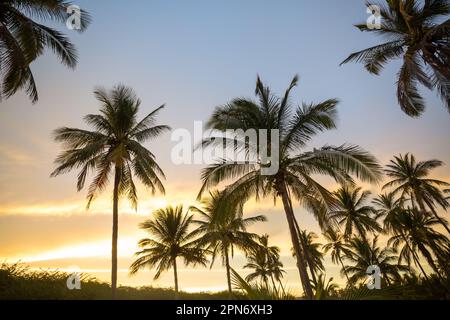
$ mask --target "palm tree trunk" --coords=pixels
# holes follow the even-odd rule
[[[275,283],[273,275],[270,276],[273,288],[274,288],[274,292],[278,295],[278,290]]]
[[[313,294],[306,268],[302,251],[300,247],[300,243],[295,226],[294,218],[294,214],[290,200],[288,196],[286,185],[282,182],[279,187],[282,200],[290,232],[292,244],[296,255],[297,265],[302,283],[305,294],[308,300],[313,300]]]
[[[426,259],[428,263],[436,273],[438,277],[442,280],[443,280],[442,276],[439,271],[439,270],[434,262],[434,261],[429,251],[421,244],[419,244],[418,247],[421,252]]]
[[[338,255],[338,259],[343,269],[343,271],[347,280],[348,286],[350,285],[350,280],[344,265],[341,257],[339,256],[341,255]]]
[[[230,269],[229,255],[228,251],[228,247],[227,246],[224,250],[225,261],[226,267],[227,281],[229,296],[230,300],[232,296],[231,276]]]
[[[111,277],[112,299],[116,299],[117,279],[117,253],[118,231],[118,209],[119,187],[120,178],[121,170],[117,165],[115,168],[115,173],[113,195],[113,215],[112,238],[112,264]]]
[[[176,258],[174,258],[173,263],[174,275],[175,291],[175,298],[177,301],[179,297],[178,296],[179,292],[178,283],[177,266]]]
[[[415,251],[412,250],[411,246],[410,246],[406,237],[402,232],[401,235],[403,239],[404,240],[406,245],[413,256],[413,258],[415,261],[417,265],[420,269],[426,280],[427,279],[428,281],[428,277],[421,264],[420,263],[420,262]]]
[[[309,268],[312,279],[314,284],[318,283],[317,282],[316,274],[315,273],[314,266],[308,252],[306,243],[301,235],[301,231],[298,224],[297,220],[294,215],[295,228],[296,227],[298,238],[299,238],[307,264],[307,265]]]

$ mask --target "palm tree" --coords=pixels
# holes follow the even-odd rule
[[[395,194],[391,193],[383,193],[379,194],[377,198],[373,199],[372,203],[375,205],[376,215],[377,219],[384,218],[385,227],[391,216],[395,215],[398,210],[403,208],[403,205],[405,200],[400,198],[396,198]]]
[[[201,201],[203,208],[191,207],[190,211],[194,212],[201,217],[192,222],[199,227],[195,230],[195,234],[201,236],[196,242],[199,247],[203,247],[210,251],[212,256],[211,267],[213,266],[217,255],[221,255],[223,264],[226,268],[228,291],[232,296],[230,254],[233,258],[235,249],[236,248],[245,252],[249,252],[258,246],[257,242],[258,236],[247,231],[247,227],[257,222],[262,222],[267,221],[265,217],[261,215],[247,218],[243,218],[243,210],[242,205],[229,205],[223,206],[223,193],[217,191],[210,193],[210,197]]]
[[[407,195],[411,200],[412,206],[418,205],[421,211],[425,213],[427,207],[450,235],[450,230],[444,218],[439,217],[436,211],[436,205],[440,206],[446,211],[450,204],[443,194],[439,187],[448,187],[450,184],[440,180],[428,178],[430,171],[443,165],[442,161],[436,160],[430,160],[417,162],[414,156],[408,153],[404,156],[400,155],[391,160],[385,171],[388,177],[393,179],[384,185],[383,189],[394,187],[392,193],[396,195],[400,194],[400,198],[405,199]]]
[[[253,269],[253,272],[248,275],[245,280],[251,282],[257,279],[260,279],[268,291],[269,287],[269,279],[271,275],[271,271],[268,259],[266,253],[261,249],[257,249],[250,253],[247,257],[248,263],[243,267],[246,269]]]
[[[312,279],[312,283],[317,283],[317,273],[323,272],[325,269],[323,263],[323,254],[320,250],[321,244],[314,241],[319,237],[313,232],[308,232],[302,229],[299,234],[300,242],[304,244],[303,249],[303,253],[305,257],[307,267],[309,268]],[[296,252],[292,249],[294,257]]]
[[[367,279],[367,271],[370,266],[378,266],[382,276],[387,285],[391,285],[392,281],[400,279],[400,272],[410,270],[407,266],[397,264],[398,258],[395,254],[395,250],[391,247],[381,248],[377,245],[378,239],[376,235],[371,242],[365,239],[356,237],[351,239],[349,243],[350,252],[344,258],[354,265],[346,266],[345,270],[350,276],[350,281],[353,283]]]
[[[334,194],[337,200],[337,209],[331,211],[329,215],[331,219],[337,220],[339,224],[344,227],[344,235],[347,239],[353,236],[354,229],[363,238],[365,239],[368,232],[381,231],[381,228],[375,218],[375,209],[366,203],[371,192],[366,191],[361,191],[361,188],[355,188],[355,189],[345,186],[337,190]]]
[[[392,236],[389,240],[388,244],[392,244],[394,248],[402,247],[400,251],[399,264],[403,259],[410,265],[412,257],[426,278],[428,278],[420,263],[417,252],[420,252],[437,275],[441,277],[439,269],[434,260],[433,255],[437,258],[439,264],[443,266],[445,271],[448,272],[448,263],[450,255],[450,240],[446,237],[433,229],[441,221],[428,213],[420,211],[416,209],[399,210],[390,223]]]
[[[281,281],[284,276],[285,271],[283,269],[283,264],[280,260],[280,248],[276,246],[269,246],[269,235],[265,235],[259,237],[259,247],[264,251],[268,261],[270,272],[271,281],[275,291],[277,292],[275,281],[280,283],[281,288],[283,288]]]
[[[358,62],[364,63],[366,70],[372,74],[378,75],[387,63],[398,58],[403,58],[403,64],[398,74],[397,95],[401,109],[410,116],[415,117],[420,116],[425,108],[423,99],[417,88],[419,83],[429,89],[436,89],[448,110],[450,111],[450,58],[450,21],[447,17],[450,13],[450,5],[448,0],[427,0],[423,1],[411,0],[386,0],[386,5],[378,5],[381,11],[381,28],[370,28],[366,23],[355,25],[362,31],[375,33],[389,39],[384,43],[352,54],[341,63]],[[442,18],[448,19],[441,23]]]
[[[0,99],[2,96],[9,98],[21,89],[25,90],[34,104],[38,99],[38,93],[35,81],[30,66],[37,58],[43,54],[46,48],[51,49],[60,59],[63,64],[71,68],[75,68],[77,61],[77,53],[74,46],[65,35],[58,31],[33,20],[47,20],[52,23],[65,23],[68,18],[67,10],[73,4],[62,0],[29,0],[25,1],[11,0],[0,1]],[[80,16],[80,31],[85,31],[90,21],[89,14],[81,9]]]
[[[164,194],[165,190],[160,178],[164,178],[164,173],[155,160],[155,156],[141,144],[144,142],[156,137],[169,130],[169,126],[161,125],[155,125],[156,115],[164,106],[159,107],[140,121],[137,121],[137,116],[141,102],[131,89],[119,84],[111,92],[107,92],[103,89],[99,89],[94,92],[95,96],[101,102],[100,114],[90,114],[85,117],[85,121],[94,128],[94,131],[65,127],[57,129],[54,134],[56,141],[63,143],[64,150],[55,160],[57,167],[51,175],[53,177],[66,173],[75,169],[80,169],[78,176],[77,187],[78,191],[83,190],[88,173],[96,173],[88,189],[87,202],[88,209],[95,197],[106,188],[109,181],[109,177],[114,169],[113,208],[112,251],[112,269],[111,282],[113,298],[115,297],[117,282],[118,205],[120,196],[127,196],[133,207],[137,209],[138,198],[136,185],[133,180],[133,176],[137,177],[154,194],[158,191]]]
[[[292,200],[296,200],[309,209],[317,208],[333,202],[333,196],[312,175],[319,174],[330,176],[339,182],[351,181],[350,173],[366,181],[373,182],[379,181],[381,170],[375,158],[357,146],[344,145],[339,147],[328,146],[308,152],[304,150],[307,143],[318,133],[335,128],[336,108],[338,101],[333,99],[317,104],[304,105],[294,109],[290,102],[290,92],[297,84],[299,78],[295,77],[292,81],[283,98],[276,98],[258,77],[256,88],[257,103],[250,99],[236,99],[226,105],[217,108],[208,123],[208,128],[230,133],[228,129],[235,129],[235,135],[230,139],[233,143],[238,141],[239,148],[235,147],[236,151],[240,151],[247,156],[248,162],[237,162],[224,159],[205,169],[202,174],[203,185],[199,197],[208,189],[224,181],[233,181],[225,190],[227,198],[234,199],[247,200],[254,196],[258,198],[271,195],[282,200],[297,261],[297,265],[306,296],[311,300],[313,296],[299,240]],[[259,134],[263,136],[258,143],[265,149],[265,140],[278,147],[279,152],[272,154],[277,161],[269,162],[258,154],[262,147],[246,142],[244,133],[248,130],[259,130]],[[278,165],[279,169],[275,175],[267,175],[263,172],[271,165]],[[204,141],[204,145],[212,144],[216,141],[223,146],[222,139],[212,139]],[[264,137],[265,131],[279,134],[278,138]],[[250,162],[250,158],[257,159]]]
[[[284,273],[283,266],[280,260],[280,250],[277,246],[269,246],[268,235],[264,235],[258,238],[258,246],[247,255],[248,263],[243,267],[245,268],[254,269],[254,271],[246,277],[246,281],[250,282],[256,279],[260,278],[268,290],[269,287],[268,280],[271,280],[274,291],[277,292],[275,281],[281,282]]]
[[[345,241],[345,237],[338,231],[337,231],[332,228],[330,228],[323,233],[327,243],[322,246],[323,250],[325,254],[331,251],[332,262],[336,264],[340,264],[342,267],[342,272],[345,276],[350,285],[350,280],[348,275],[345,269],[345,266],[343,262],[343,257],[349,254],[349,250],[348,246]]]
[[[186,266],[199,264],[206,266],[207,261],[205,257],[205,252],[196,246],[194,240],[194,233],[189,230],[193,221],[193,215],[183,214],[183,206],[177,206],[176,208],[168,207],[164,209],[160,209],[154,212],[152,218],[140,224],[140,228],[150,234],[152,238],[143,239],[139,241],[139,247],[143,250],[136,252],[137,260],[133,262],[130,268],[130,273],[135,274],[141,269],[157,267],[157,271],[153,280],[157,280],[163,272],[173,268],[174,274],[175,293],[177,298],[179,292],[177,268],[177,258],[181,258]]]

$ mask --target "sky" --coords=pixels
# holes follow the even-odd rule
[[[357,144],[374,154],[384,165],[395,155],[411,152],[419,159],[438,159],[450,164],[449,127],[450,116],[433,92],[423,91],[427,104],[427,112],[419,119],[408,118],[397,106],[395,80],[400,61],[392,62],[379,77],[370,75],[358,64],[338,65],[349,53],[377,44],[380,39],[358,31],[352,24],[366,21],[367,15],[364,1],[310,0],[223,1],[197,0],[190,1],[78,0],[76,4],[91,13],[93,21],[86,32],[79,34],[59,26],[71,39],[78,49],[79,62],[74,72],[62,66],[50,51],[31,65],[40,95],[39,103],[33,105],[22,92],[0,103],[0,261],[23,261],[35,267],[58,268],[63,269],[78,265],[106,282],[109,278],[109,264],[111,224],[111,189],[106,190],[89,211],[85,210],[85,191],[76,193],[76,172],[55,178],[49,178],[59,147],[52,139],[52,131],[61,126],[87,128],[82,119],[84,115],[98,112],[98,105],[92,93],[96,86],[109,88],[119,83],[132,87],[143,102],[140,113],[141,118],[161,104],[167,105],[157,120],[174,128],[193,129],[195,121],[206,121],[216,106],[224,104],[236,97],[253,97],[257,74],[277,93],[282,94],[296,73],[301,78],[292,98],[297,104],[323,101],[332,98],[340,99],[338,129],[320,135],[311,142],[308,148],[347,143]],[[129,278],[127,269],[132,261],[137,241],[146,235],[138,229],[138,224],[151,216],[153,210],[171,204],[193,205],[200,186],[200,165],[174,165],[169,154],[176,143],[167,135],[146,145],[156,156],[166,174],[166,196],[153,196],[141,187],[138,212],[134,212],[125,201],[121,202],[119,233],[119,283],[126,285],[171,286],[173,280],[170,271],[157,282],[152,281],[153,272],[149,271]],[[292,287],[299,287],[299,281],[290,252],[290,239],[280,203],[251,201],[246,207],[246,215],[265,214],[270,221],[251,228],[253,232],[269,234],[272,243],[280,247],[288,274],[286,279]],[[225,289],[225,272],[220,264],[205,274],[205,269],[180,270],[180,287],[192,291]],[[304,210],[296,205],[296,211],[301,227],[319,233],[318,223]],[[434,177],[450,182],[450,169],[448,165],[434,171]],[[327,274],[342,282],[337,269],[326,257]],[[245,260],[238,254],[231,264],[239,271]],[[378,193],[381,186],[366,186],[368,190]],[[323,183],[332,189],[336,184],[324,178]]]

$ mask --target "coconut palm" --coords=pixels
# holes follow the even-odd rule
[[[38,99],[38,92],[30,65],[48,49],[54,52],[66,67],[74,68],[77,63],[77,53],[75,47],[64,34],[50,27],[43,25],[40,21],[47,21],[51,23],[60,23],[65,24],[69,17],[67,10],[73,4],[62,0],[28,0],[24,1],[12,0],[0,1],[0,99],[2,96],[9,98],[19,90],[24,89],[34,104]],[[89,23],[90,18],[88,13],[81,10],[80,15],[80,31],[84,31]]]
[[[259,246],[265,253],[267,257],[269,265],[271,281],[275,291],[277,291],[275,281],[279,282],[281,287],[282,287],[281,281],[284,276],[285,272],[283,269],[283,264],[280,260],[280,248],[276,246],[269,246],[269,235],[265,235],[259,237]]]
[[[210,193],[210,197],[202,200],[202,208],[195,207],[191,207],[190,210],[200,216],[192,222],[199,227],[194,232],[200,237],[196,242],[199,247],[206,248],[212,254],[211,267],[213,266],[217,256],[220,255],[223,263],[226,268],[228,290],[231,297],[232,292],[231,281],[231,271],[230,260],[234,255],[235,248],[239,249],[247,253],[258,246],[257,242],[258,236],[247,231],[247,227],[257,222],[263,222],[267,219],[262,215],[246,218],[243,215],[242,205],[229,205],[223,206],[222,196],[224,195],[220,192],[216,191]]]
[[[257,249],[250,253],[247,257],[247,264],[243,266],[246,269],[253,269],[253,271],[247,276],[245,280],[249,282],[259,279],[264,285],[269,290],[269,279],[271,276],[271,271],[269,262],[266,253],[261,249]]]
[[[436,160],[421,161],[417,162],[414,155],[408,154],[403,156],[401,155],[394,157],[387,166],[385,171],[387,176],[393,180],[384,185],[383,189],[390,188],[395,188],[392,192],[395,195],[400,195],[400,199],[410,198],[413,207],[418,206],[422,212],[425,212],[427,207],[435,217],[447,231],[450,235],[450,230],[445,219],[439,216],[436,211],[436,204],[445,210],[449,209],[450,204],[439,187],[448,187],[450,184],[440,180],[428,178],[430,171],[443,165],[442,161]]]
[[[156,116],[163,106],[156,109],[139,122],[137,116],[141,102],[131,89],[119,84],[110,92],[100,89],[96,90],[94,94],[101,104],[100,114],[90,114],[85,117],[86,123],[94,128],[93,131],[65,127],[57,129],[54,134],[57,142],[63,143],[64,150],[55,160],[57,167],[50,176],[54,177],[79,168],[77,188],[80,192],[84,187],[88,174],[94,173],[95,175],[88,189],[87,202],[88,209],[96,196],[105,189],[108,184],[110,176],[114,174],[113,201],[112,258],[112,272],[111,281],[113,297],[115,297],[117,282],[117,249],[119,198],[126,195],[133,207],[137,209],[138,198],[136,185],[132,177],[136,177],[154,194],[158,191],[164,194],[164,187],[161,181],[164,177],[164,173],[157,163],[153,154],[141,144],[144,142],[157,137],[170,129],[166,125],[155,125]]]
[[[324,252],[326,255],[329,251],[331,254],[332,262],[335,264],[340,264],[342,268],[341,270],[347,279],[348,283],[350,283],[349,277],[345,270],[345,266],[343,262],[343,257],[349,254],[349,249],[346,243],[345,238],[340,232],[332,228],[330,228],[323,233],[327,243],[322,246]]]
[[[397,263],[398,259],[394,249],[390,247],[382,248],[378,247],[378,238],[376,235],[371,242],[365,239],[356,237],[352,238],[349,242],[350,253],[344,257],[351,265],[345,266],[345,272],[347,272],[350,277],[350,281],[353,283],[367,279],[367,271],[370,266],[378,266],[384,281],[389,285],[395,280],[401,279],[400,272],[409,271],[408,267]]]
[[[337,200],[337,209],[331,211],[329,215],[331,219],[338,221],[339,225],[344,226],[344,235],[347,239],[353,236],[353,232],[356,231],[361,238],[366,238],[367,233],[372,232],[381,231],[381,228],[376,220],[376,213],[374,208],[366,203],[371,193],[367,191],[361,191],[361,188],[353,188],[345,186],[337,190],[334,194]]]
[[[175,208],[171,207],[157,210],[152,214],[152,218],[140,224],[140,228],[148,233],[152,237],[140,240],[138,244],[141,250],[136,253],[137,258],[130,267],[130,273],[135,274],[141,269],[157,267],[154,279],[158,279],[162,273],[173,267],[176,298],[179,292],[177,266],[177,259],[182,259],[185,265],[206,265],[207,261],[204,250],[196,246],[194,240],[194,233],[189,231],[193,221],[193,216],[184,214],[182,205]]]
[[[284,273],[283,266],[280,260],[280,249],[275,246],[270,246],[268,241],[269,237],[268,235],[264,235],[258,238],[258,246],[253,250],[251,250],[247,257],[248,263],[243,267],[255,270],[246,277],[246,281],[250,282],[259,278],[268,289],[269,286],[268,281],[270,277],[274,291],[277,291],[277,289],[275,281],[281,282]]]
[[[356,146],[345,145],[338,147],[328,146],[310,151],[305,151],[306,144],[318,133],[335,128],[337,100],[333,99],[317,104],[308,104],[294,108],[290,102],[290,93],[299,80],[295,76],[282,99],[277,97],[258,78],[256,88],[257,103],[250,99],[236,99],[226,105],[217,108],[208,123],[208,128],[229,133],[229,129],[236,129],[235,134],[229,140],[236,144],[233,150],[246,156],[248,161],[239,162],[223,159],[205,169],[202,173],[203,186],[200,192],[200,196],[207,190],[224,181],[231,181],[225,191],[227,197],[231,199],[247,200],[254,196],[258,199],[269,195],[282,200],[297,261],[297,265],[306,296],[311,300],[313,296],[299,240],[293,206],[293,200],[299,201],[303,206],[312,209],[333,203],[333,196],[312,175],[319,174],[330,176],[341,182],[352,180],[351,173],[365,181],[374,182],[379,180],[381,172],[376,160],[373,156]],[[246,130],[260,130],[259,147],[245,139]],[[264,149],[271,151],[273,147],[267,148],[265,141],[274,147],[272,156],[278,160],[269,161],[257,151]],[[204,141],[204,145],[224,146],[221,139],[215,139],[211,138]],[[276,174],[270,175],[265,172],[270,165],[280,168]],[[323,212],[318,209],[311,212]]]
[[[300,242],[304,244],[303,249],[303,253],[305,257],[306,263],[311,275],[312,283],[317,283],[317,274],[321,272],[325,271],[323,263],[323,254],[320,250],[321,244],[314,241],[319,237],[313,232],[308,232],[302,229],[299,234]],[[295,255],[295,251],[293,249],[293,255]]]
[[[400,198],[396,198],[395,194],[391,193],[383,193],[378,195],[372,202],[375,206],[376,214],[378,220],[380,218],[384,220],[385,227],[386,229],[386,223],[390,222],[389,221],[391,216],[395,214],[398,210],[403,208],[404,200]]]
[[[400,248],[399,264],[403,259],[410,265],[413,258],[415,263],[419,267],[426,278],[428,278],[424,270],[419,261],[418,252],[422,255],[433,270],[439,275],[441,275],[437,264],[444,266],[444,271],[448,272],[448,264],[450,256],[450,242],[447,237],[434,230],[434,227],[440,223],[438,219],[426,212],[421,212],[416,209],[399,210],[390,223],[392,236],[388,243],[393,245],[394,248]],[[439,263],[435,263],[434,256]]]
[[[385,37],[387,41],[382,44],[351,54],[342,64],[350,62],[359,62],[364,63],[366,70],[372,74],[378,75],[387,63],[399,58],[403,58],[403,63],[398,74],[397,89],[397,96],[401,109],[410,116],[416,117],[422,114],[425,108],[424,101],[418,89],[418,83],[431,90],[435,88],[448,110],[450,111],[450,23],[448,16],[450,12],[450,3],[446,0],[386,0],[386,4],[377,4],[380,9],[381,19],[381,28],[372,28],[366,23],[355,25],[362,31],[374,33]],[[370,6],[375,3],[369,2]]]

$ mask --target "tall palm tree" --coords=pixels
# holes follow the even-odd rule
[[[332,228],[330,228],[323,233],[327,243],[322,246],[323,250],[325,254],[331,251],[332,262],[336,264],[340,264],[342,268],[342,272],[345,276],[350,285],[350,280],[348,275],[345,269],[345,266],[343,262],[343,257],[349,254],[349,249],[344,236],[338,231]]]
[[[200,237],[196,242],[199,247],[203,247],[210,251],[212,256],[211,267],[213,266],[217,255],[221,255],[223,264],[226,270],[228,290],[230,295],[232,294],[230,257],[234,256],[235,247],[245,252],[249,252],[258,246],[257,242],[258,236],[247,231],[247,227],[257,222],[263,222],[267,219],[262,215],[246,218],[243,215],[242,205],[229,205],[223,206],[223,193],[217,191],[210,193],[210,197],[202,200],[202,208],[192,207],[189,209],[200,217],[192,222],[199,227],[193,232]]]
[[[292,244],[296,253],[297,265],[306,296],[311,300],[313,296],[303,255],[301,251],[292,200],[296,200],[309,209],[320,207],[333,202],[333,196],[312,175],[317,174],[330,176],[338,181],[343,182],[351,180],[350,174],[353,174],[365,181],[374,182],[379,180],[381,173],[380,167],[374,157],[357,146],[344,145],[339,147],[328,146],[310,151],[305,151],[306,144],[318,133],[335,128],[337,100],[333,99],[317,104],[309,104],[294,108],[290,102],[290,93],[297,84],[299,78],[295,76],[283,97],[279,98],[272,94],[270,89],[264,85],[258,77],[256,87],[257,102],[250,99],[236,99],[226,105],[217,108],[208,123],[208,128],[229,133],[228,129],[235,129],[235,135],[230,140],[237,143],[242,147],[236,149],[246,155],[249,161],[240,162],[221,160],[205,169],[202,174],[203,185],[200,192],[200,196],[208,189],[224,181],[232,181],[225,191],[228,198],[246,200],[254,196],[258,199],[269,195],[282,200],[289,228]],[[248,130],[258,130],[262,137],[258,142],[265,148],[264,139],[279,147],[279,152],[273,154],[279,159],[272,164],[258,154],[261,147],[248,142],[242,133]],[[273,164],[279,165],[279,171],[274,175],[264,175],[264,169]],[[264,137],[265,131],[279,133],[279,138]],[[203,145],[212,144],[220,139],[208,139]]]
[[[309,269],[312,279],[312,283],[317,283],[317,274],[325,271],[323,263],[323,254],[320,250],[321,244],[314,241],[319,237],[313,232],[308,232],[302,229],[299,234],[300,242],[304,244],[302,247],[304,256],[305,256],[306,264]],[[293,255],[295,255],[295,251],[293,249]]]
[[[141,269],[157,267],[157,271],[154,277],[155,281],[163,272],[173,268],[175,289],[176,297],[178,297],[179,288],[178,284],[177,261],[178,258],[183,259],[185,266],[198,264],[206,266],[207,261],[204,251],[196,246],[194,240],[194,233],[189,231],[193,221],[193,215],[183,214],[183,206],[177,206],[176,208],[170,207],[158,210],[153,213],[152,218],[140,224],[140,228],[150,234],[151,238],[143,239],[139,241],[139,247],[143,250],[136,252],[137,260],[133,262],[130,268],[130,273],[135,274]]]
[[[418,83],[429,89],[436,89],[448,110],[450,111],[450,23],[448,17],[450,13],[450,3],[446,0],[386,0],[386,4],[377,4],[381,11],[381,28],[370,28],[367,23],[355,25],[362,31],[371,32],[385,37],[387,42],[352,54],[341,63],[356,62],[364,63],[366,70],[372,74],[378,75],[385,65],[389,62],[399,58],[403,58],[403,63],[398,74],[397,89],[397,96],[401,109],[410,116],[416,117],[421,115],[425,108],[424,101],[418,90]],[[446,19],[443,23],[441,19]]]
[[[436,160],[421,161],[417,162],[414,156],[409,153],[403,156],[401,155],[394,157],[387,166],[385,171],[388,177],[393,179],[384,185],[383,189],[390,188],[395,188],[392,192],[395,195],[400,194],[400,198],[404,199],[408,196],[411,200],[413,207],[418,206],[422,212],[425,212],[427,207],[435,217],[447,231],[450,235],[450,230],[445,219],[439,216],[436,211],[436,204],[445,210],[449,208],[450,204],[439,187],[448,187],[450,184],[440,180],[428,178],[430,171],[443,165],[442,161]]]
[[[351,239],[349,243],[350,252],[345,257],[352,265],[346,266],[345,270],[350,276],[350,281],[353,283],[367,279],[367,271],[370,266],[378,266],[384,281],[389,285],[394,281],[401,279],[400,272],[410,270],[407,266],[397,264],[398,258],[395,254],[395,250],[391,247],[381,248],[377,245],[378,239],[376,235],[371,242],[365,239],[356,237]]]
[[[440,223],[438,219],[428,213],[420,211],[416,209],[409,209],[399,211],[390,223],[392,236],[388,243],[393,245],[394,249],[402,246],[400,253],[400,263],[403,259],[410,265],[412,257],[419,267],[426,278],[428,277],[420,264],[417,252],[420,252],[434,271],[440,276],[440,270],[434,260],[433,255],[437,258],[439,264],[444,266],[444,270],[448,273],[448,264],[450,257],[450,242],[447,237],[434,230],[435,226]]]
[[[0,99],[2,96],[9,98],[21,89],[25,90],[34,104],[38,99],[38,93],[36,85],[30,66],[47,48],[53,51],[67,67],[74,68],[77,63],[77,53],[75,47],[63,33],[37,22],[36,20],[65,24],[69,17],[67,10],[73,3],[62,0],[2,0],[0,4]],[[90,19],[88,12],[81,10],[80,15],[80,31],[84,31],[88,26]]]
[[[132,205],[136,210],[138,200],[137,189],[132,176],[137,177],[154,195],[157,191],[164,193],[164,187],[160,179],[165,177],[163,171],[156,162],[155,156],[141,144],[149,139],[154,138],[171,129],[166,125],[155,125],[156,116],[164,106],[159,107],[140,121],[136,120],[141,102],[131,89],[119,84],[110,93],[101,88],[94,92],[96,98],[101,103],[100,114],[90,114],[84,118],[87,124],[93,127],[93,131],[65,127],[57,129],[54,134],[56,141],[63,144],[64,150],[55,160],[57,167],[51,175],[53,177],[66,173],[75,169],[80,169],[77,182],[77,188],[80,192],[84,187],[88,174],[95,173],[93,180],[88,189],[87,202],[88,209],[95,197],[107,187],[110,175],[114,174],[113,205],[112,252],[112,269],[111,282],[113,298],[115,297],[117,282],[117,250],[119,198],[126,195]]]
[[[340,225],[344,227],[344,236],[348,238],[352,237],[354,230],[359,234],[359,236],[365,239],[367,234],[368,233],[382,230],[375,218],[376,218],[375,209],[371,206],[366,204],[371,192],[366,191],[361,191],[361,188],[352,188],[345,186],[337,190],[334,194],[337,200],[337,209],[330,211],[330,219],[336,220]]]

